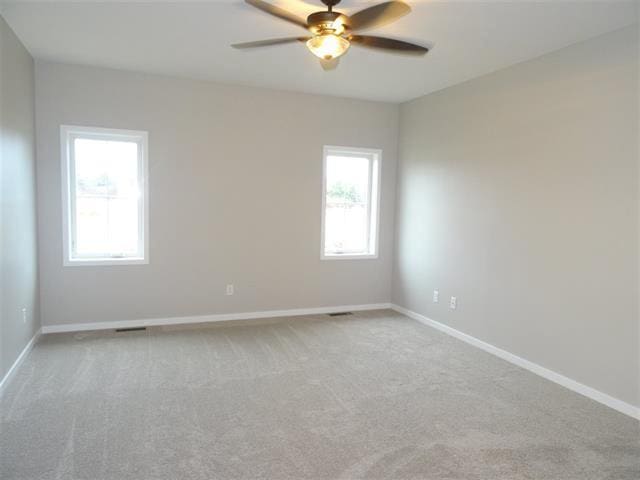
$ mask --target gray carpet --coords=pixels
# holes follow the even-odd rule
[[[314,316],[235,324],[150,329],[145,332],[62,334],[43,336],[0,399],[0,479],[331,479],[380,478],[407,479],[635,479],[640,479],[640,423],[392,311],[375,311],[344,317]]]

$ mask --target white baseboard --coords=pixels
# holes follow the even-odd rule
[[[21,352],[0,382],[0,396],[2,393],[4,388],[9,382],[12,376],[31,350],[41,334],[42,329],[38,329],[34,335]]]
[[[434,328],[518,366],[593,400],[634,418],[640,420],[640,408],[634,406],[562,375],[483,341],[422,315],[395,304],[391,304],[392,309],[424,324]]]
[[[141,319],[75,324],[49,325],[42,327],[42,334],[83,331],[142,327],[153,326],[172,325],[241,320],[308,315],[334,313],[352,311],[360,311],[384,309],[392,308],[390,303],[381,303],[379,304],[349,305],[338,306],[292,309],[237,313],[204,315],[196,316]]]

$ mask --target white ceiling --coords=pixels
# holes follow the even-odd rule
[[[433,50],[424,57],[406,57],[354,47],[344,56],[338,70],[325,73],[302,43],[239,51],[228,47],[231,43],[304,34],[302,29],[261,12],[238,0],[188,2],[184,1],[100,2],[86,0],[73,2],[1,1],[0,12],[35,58],[70,63],[87,64],[238,84],[394,102],[405,101],[636,22],[638,5],[635,0],[573,1],[546,0],[472,1],[407,0],[414,12],[394,23],[375,30],[377,34],[433,46]],[[319,0],[272,0],[277,4],[303,17],[322,8]],[[380,1],[344,0],[336,9],[348,14]]]

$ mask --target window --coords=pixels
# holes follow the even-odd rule
[[[324,147],[322,205],[322,234],[321,259],[331,259],[377,258],[379,186],[381,151],[377,150],[340,147]]]
[[[61,126],[64,241],[64,265],[103,265],[148,263],[147,164],[147,132],[68,126]]]

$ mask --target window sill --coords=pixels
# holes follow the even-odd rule
[[[321,254],[321,260],[358,260],[375,259],[379,258],[377,254]]]
[[[64,266],[103,266],[126,265],[140,265],[149,263],[148,259],[142,258],[115,258],[97,259],[76,259],[70,260],[68,259],[64,261]]]

